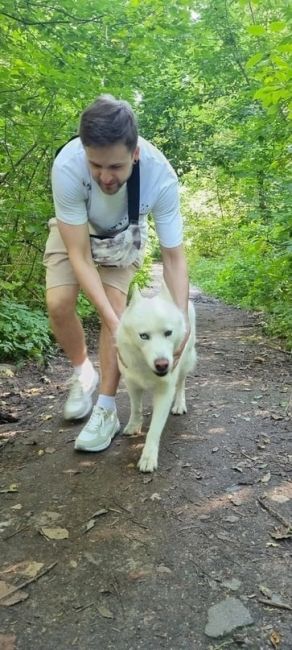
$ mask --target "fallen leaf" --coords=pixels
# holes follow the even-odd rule
[[[212,453],[216,453],[219,449],[219,447],[215,447],[212,449]]]
[[[14,373],[15,374],[10,368],[6,367],[0,367],[0,376],[6,377],[10,377],[10,378],[14,377]]]
[[[161,496],[158,493],[154,493],[150,496],[150,500],[154,501],[156,500],[160,501],[158,500],[161,500]]]
[[[270,599],[272,597],[272,593],[271,589],[268,588],[263,585],[261,585],[260,584],[259,589],[264,596]]]
[[[279,633],[274,630],[273,630],[270,636],[270,640],[274,648],[277,648],[281,642],[281,637]]]
[[[260,482],[264,483],[268,483],[269,482],[271,478],[271,474],[269,470],[260,480]]]
[[[128,574],[128,578],[131,580],[141,580],[151,575],[152,571],[149,569],[141,569],[137,571],[133,571]]]
[[[2,529],[10,526],[13,522],[13,521],[11,518],[10,520],[2,521],[0,523],[0,529]]]
[[[104,515],[108,513],[108,510],[103,508],[95,512],[92,516],[92,518],[96,518],[100,516]]]
[[[18,503],[20,504],[17,504],[13,506],[11,506],[11,509],[14,510],[21,510],[23,506],[21,505],[23,504]]]
[[[284,539],[291,539],[292,537],[292,527],[288,526],[284,526],[275,529],[275,532],[271,532],[270,535],[275,539],[281,540]]]
[[[105,606],[101,605],[97,607],[97,609],[100,614],[103,618],[113,619],[114,617],[113,613]]]
[[[56,449],[52,447],[47,447],[46,449],[45,447],[45,452],[48,454],[52,454],[56,452]]]
[[[83,461],[79,462],[79,464],[81,467],[91,467],[95,465],[96,463],[96,461]]]
[[[42,415],[41,418],[43,421],[48,421],[46,420],[52,419],[53,416],[50,414],[46,415]]]
[[[234,515],[230,515],[230,516],[225,517],[225,521],[229,523],[236,523],[239,519],[240,518]]]
[[[13,493],[18,492],[18,488],[17,484],[12,484],[6,488],[0,490],[0,493]]]
[[[44,565],[45,564],[33,561],[24,561],[13,565],[9,566],[0,572],[2,576],[3,575],[8,573],[18,574],[26,576],[31,578],[35,577]]]
[[[87,532],[93,528],[95,526],[97,518],[108,513],[108,510],[106,509],[101,509],[97,511],[91,516],[91,518],[82,528],[83,532]]]
[[[91,519],[84,525],[82,529],[84,533],[88,532],[94,527],[96,523],[95,519]]]
[[[166,566],[162,565],[159,565],[156,570],[160,574],[171,574],[172,572],[170,568]]]
[[[41,448],[38,452],[38,456],[43,456],[45,453],[46,452],[42,449]]]
[[[40,380],[42,383],[49,384],[51,383],[51,380],[46,376],[44,375],[40,377]],[[50,395],[49,397],[51,397]]]
[[[279,503],[283,503],[287,502],[292,499],[292,482],[286,482],[285,484],[278,486],[277,486],[273,489],[269,491],[268,498],[274,501]]]
[[[66,539],[70,536],[68,530],[60,527],[51,528],[42,526],[39,531],[46,539],[51,540],[59,540]]]
[[[14,635],[8,635],[0,634],[0,650],[16,650],[15,641],[16,643],[16,636]]]
[[[65,474],[74,475],[82,473],[79,471],[81,470],[73,469],[66,469],[68,470],[63,470],[64,475]]]
[[[18,591],[14,591],[15,587],[3,581],[0,581],[0,606],[11,606],[28,598],[29,594],[25,592],[20,590]]]
[[[242,497],[239,495],[231,495],[230,494],[229,499],[233,504],[233,505],[238,506],[242,505],[243,501],[243,497]]]

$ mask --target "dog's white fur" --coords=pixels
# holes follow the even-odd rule
[[[195,311],[193,305],[189,302],[189,316],[191,333],[178,363],[174,366],[174,355],[185,337],[186,326],[183,314],[173,301],[167,287],[163,285],[159,294],[151,298],[142,297],[137,287],[134,288],[130,302],[121,319],[117,334],[118,363],[129,393],[131,408],[130,419],[124,430],[125,434],[130,435],[141,432],[143,420],[142,411],[142,399],[144,391],[150,391],[153,395],[153,412],[150,426],[138,467],[143,472],[151,472],[157,468],[160,438],[173,402],[172,413],[181,414],[186,413],[185,390],[186,374],[192,370],[196,362],[195,341]],[[155,373],[167,370],[162,377]]]

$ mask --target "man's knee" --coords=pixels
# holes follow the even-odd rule
[[[61,322],[66,320],[68,317],[72,317],[75,311],[78,292],[78,288],[69,285],[60,287],[52,288],[47,291],[46,298],[47,306],[49,315],[52,320]]]

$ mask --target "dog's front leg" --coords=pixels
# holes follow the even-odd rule
[[[170,390],[168,386],[165,393],[160,392],[154,396],[153,403],[153,412],[150,426],[142,454],[138,464],[140,471],[145,472],[153,472],[158,467],[158,457],[160,438],[168,416],[169,414],[174,395],[174,390]]]
[[[185,395],[185,376],[181,377],[180,376],[176,389],[175,398],[173,406],[171,410],[172,413],[175,414],[180,415],[186,413],[187,411]]]
[[[142,406],[142,402],[143,390],[131,381],[127,380],[126,383],[129,395],[130,401],[131,410],[130,414],[130,418],[126,426],[122,432],[127,435],[132,435],[135,433],[140,433],[142,428],[143,420]]]

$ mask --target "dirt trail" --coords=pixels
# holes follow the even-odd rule
[[[65,381],[70,375],[69,365],[61,355],[52,359],[45,371],[31,365],[0,377],[4,418],[12,421],[0,424],[0,650],[111,650],[204,650],[249,648],[253,650],[292,650],[292,571],[291,552],[292,498],[291,364],[290,357],[261,338],[254,315],[227,306],[193,289],[198,321],[198,365],[187,383],[188,414],[182,417],[170,416],[162,439],[159,471],[152,476],[140,474],[136,468],[143,437],[117,437],[109,449],[98,455],[74,453],[72,442],[83,424],[66,424],[61,417],[66,390]],[[254,621],[241,629],[240,620],[229,635],[213,639],[205,634],[209,609],[229,597],[241,601]],[[17,604],[2,607],[5,585],[21,585],[33,580],[16,593]],[[121,423],[126,424],[130,405],[123,385],[117,395]],[[67,539],[47,539],[61,527]],[[89,333],[92,359],[94,355],[94,326]],[[149,404],[145,404],[145,429],[149,422]]]

